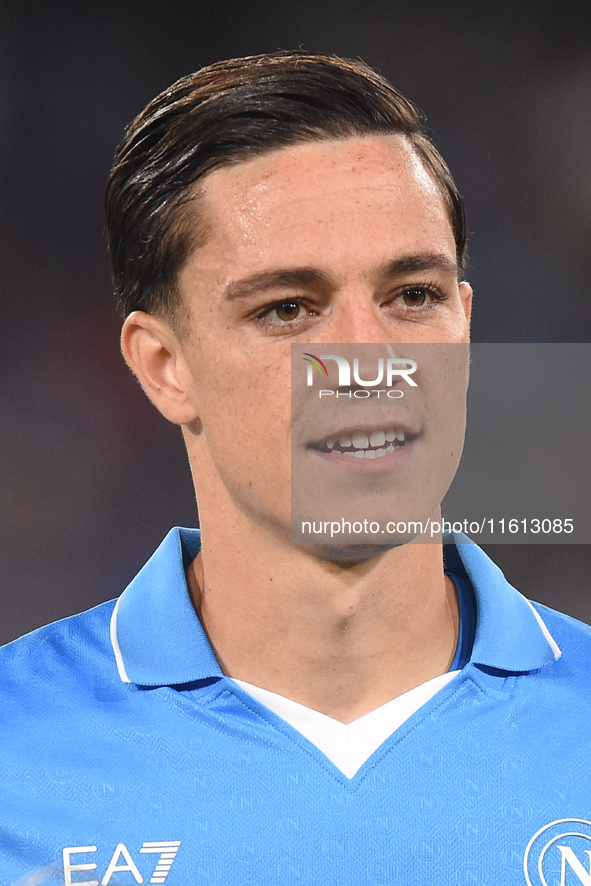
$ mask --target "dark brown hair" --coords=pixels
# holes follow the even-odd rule
[[[199,213],[187,209],[197,192],[195,185],[210,172],[285,146],[311,141],[339,139],[374,134],[404,134],[443,193],[454,235],[459,269],[463,269],[466,250],[466,227],[463,203],[445,163],[422,129],[420,115],[412,104],[384,79],[361,61],[298,52],[280,53],[221,61],[182,78],[154,99],[127,129],[115,155],[106,191],[106,232],[116,290],[124,316],[137,309],[173,317],[178,302],[177,277],[186,259],[200,241]]]

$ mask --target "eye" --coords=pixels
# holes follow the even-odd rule
[[[438,286],[434,286],[430,284],[417,284],[402,287],[394,298],[393,305],[398,305],[410,317],[427,313],[431,311],[447,300],[448,296],[446,292]]]
[[[287,301],[275,306],[274,310],[278,319],[284,322],[289,322],[297,319],[301,308],[300,304],[294,301]]]
[[[423,288],[417,287],[415,288],[411,288],[405,289],[401,296],[404,304],[410,307],[423,307],[432,293]]]
[[[312,306],[302,299],[294,297],[266,305],[255,314],[254,318],[261,328],[270,334],[291,334],[301,330],[316,312]]]

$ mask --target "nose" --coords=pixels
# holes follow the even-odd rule
[[[385,343],[395,340],[395,324],[389,323],[383,315],[375,301],[372,292],[361,286],[352,291],[340,293],[334,300],[328,322],[325,326],[322,338],[326,341],[348,343]]]

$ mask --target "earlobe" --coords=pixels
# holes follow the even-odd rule
[[[186,362],[182,347],[176,335],[168,323],[159,317],[140,311],[135,311],[126,318],[121,332],[121,347],[123,355],[128,365],[137,378],[147,396],[160,412],[170,421],[176,424],[185,425],[196,421],[198,414],[192,399],[191,377]]]

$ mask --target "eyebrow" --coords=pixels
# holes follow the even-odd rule
[[[226,301],[234,301],[273,289],[300,287],[308,287],[334,283],[331,277],[318,269],[302,267],[291,269],[278,269],[253,275],[229,284],[225,292]],[[414,272],[438,270],[455,275],[459,274],[457,262],[444,253],[425,253],[403,257],[388,262],[382,272],[382,276],[387,279]]]
[[[230,284],[226,289],[225,296],[228,301],[232,301],[250,296],[257,293],[279,288],[308,287],[330,282],[330,278],[325,274],[313,268],[297,268],[293,269],[280,269],[253,275]]]
[[[444,253],[427,253],[423,254],[413,255],[394,260],[386,265],[385,276],[390,277],[400,276],[406,273],[421,271],[438,270],[458,276],[458,266],[457,261]]]

